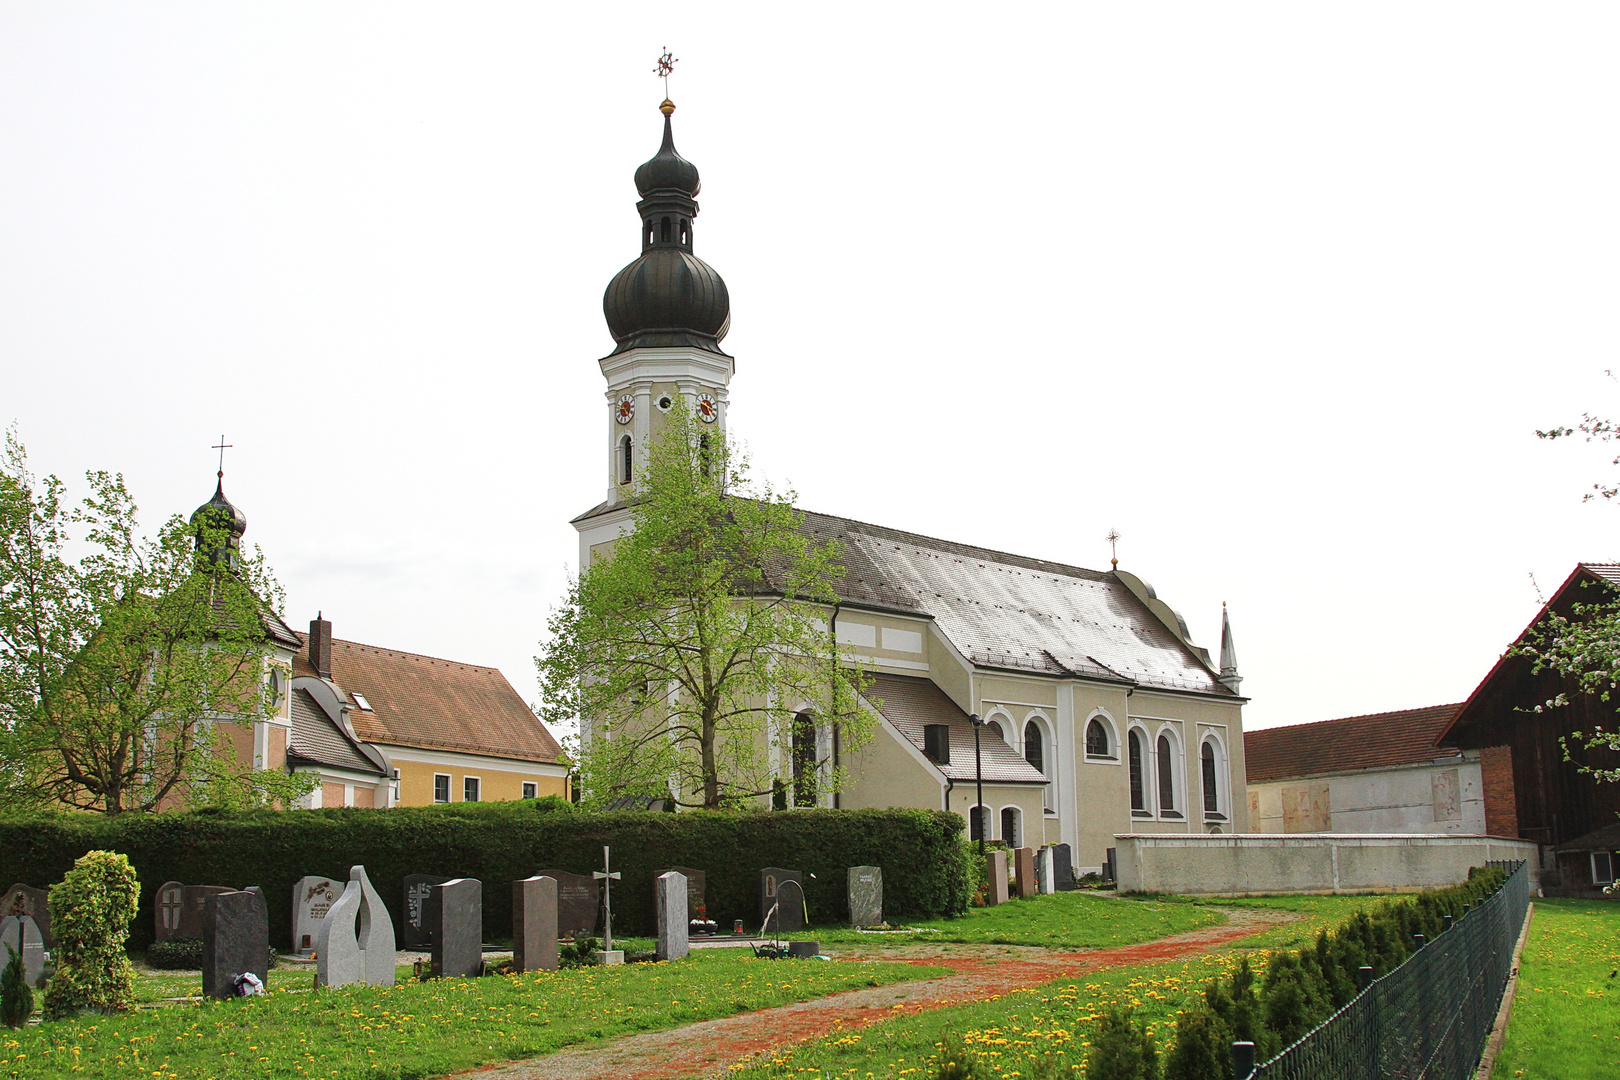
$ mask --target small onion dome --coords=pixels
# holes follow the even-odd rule
[[[673,144],[671,117],[674,107],[666,101],[667,109],[664,114],[664,130],[662,144],[657,154],[637,168],[634,178],[639,194],[644,198],[654,193],[679,193],[694,199],[700,192],[700,179],[696,166],[679,155]]]
[[[247,527],[245,515],[226,498],[223,492],[221,474],[212,499],[198,508],[190,517],[189,523],[196,526],[206,521],[217,528],[227,529],[231,535],[227,542],[233,545],[240,540]]]
[[[695,255],[678,247],[651,247],[614,277],[604,293],[603,307],[609,330],[619,347],[617,351],[639,347],[694,346],[716,351],[729,330],[729,293],[721,276]]]

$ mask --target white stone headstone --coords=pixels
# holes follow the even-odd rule
[[[1056,894],[1056,873],[1054,848],[1049,845],[1038,850],[1036,858],[1036,873],[1040,893],[1045,895]]]
[[[37,924],[30,915],[0,917],[0,966],[10,963],[12,954],[6,947],[21,954],[23,960],[25,980],[30,987],[39,988],[45,962],[45,951],[43,937]]]
[[[659,875],[655,883],[655,902],[657,921],[657,959],[661,961],[685,958],[689,953],[689,931],[687,879],[682,873],[671,871]]]
[[[299,881],[294,890],[292,918],[294,951],[299,955],[306,956],[315,949],[319,927],[333,904],[341,897],[345,886],[329,878],[318,876],[306,876]]]
[[[334,987],[359,983],[375,986],[393,986],[395,982],[395,941],[392,923],[379,895],[369,881],[362,866],[351,866],[350,879],[338,900],[332,904],[320,926],[317,942],[317,980],[320,985]]]

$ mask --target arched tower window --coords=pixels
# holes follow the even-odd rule
[[[1019,846],[1018,810],[1013,807],[1005,807],[1001,813],[1001,826],[1002,834],[1001,838],[1008,848],[1015,848]]]
[[[633,445],[631,436],[625,435],[620,439],[619,446],[618,463],[619,483],[624,484],[629,484],[633,476]]]
[[[680,243],[684,246],[690,245],[690,224],[688,220],[684,218],[680,220],[679,231]]]
[[[1176,813],[1175,794],[1174,751],[1168,734],[1161,734],[1157,741],[1157,772],[1159,809],[1161,813]]]
[[[1144,750],[1141,734],[1133,729],[1128,736],[1131,807],[1133,811],[1146,811],[1145,796],[1145,773]]]
[[[672,223],[670,218],[664,217],[661,223],[661,240],[666,243],[670,242],[671,238]]]
[[[1025,748],[1024,753],[1026,761],[1036,769],[1044,774],[1044,752],[1041,726],[1032,720],[1027,722],[1024,731]]]
[[[1087,725],[1086,733],[1085,752],[1088,756],[1097,757],[1110,757],[1111,753],[1107,728],[1101,720],[1094,717]]]
[[[817,733],[813,715],[805,711],[794,717],[792,733],[792,761],[794,792],[794,805],[800,807],[816,806],[817,797]]]

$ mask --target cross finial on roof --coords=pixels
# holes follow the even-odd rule
[[[1117,529],[1110,529],[1106,537],[1111,546],[1112,557],[1111,561],[1113,568],[1117,570],[1118,563],[1117,552],[1117,543],[1121,539],[1121,535]]]
[[[673,104],[669,97],[668,78],[672,73],[674,65],[678,62],[678,58],[674,58],[666,46],[658,59],[654,73],[664,81],[665,99],[660,108],[666,116],[673,112],[674,108]]]
[[[233,444],[227,444],[223,441],[225,437],[222,433],[221,439],[221,443],[210,447],[220,451],[217,477],[222,480],[223,474],[223,456],[226,449],[232,448]]]

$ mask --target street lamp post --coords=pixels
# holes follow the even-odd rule
[[[977,804],[973,812],[979,824],[979,854],[982,860],[985,854],[985,835],[987,831],[987,823],[984,816],[984,810],[982,786],[982,760],[980,748],[980,730],[985,722],[976,713],[969,716],[975,737],[976,795]]]

